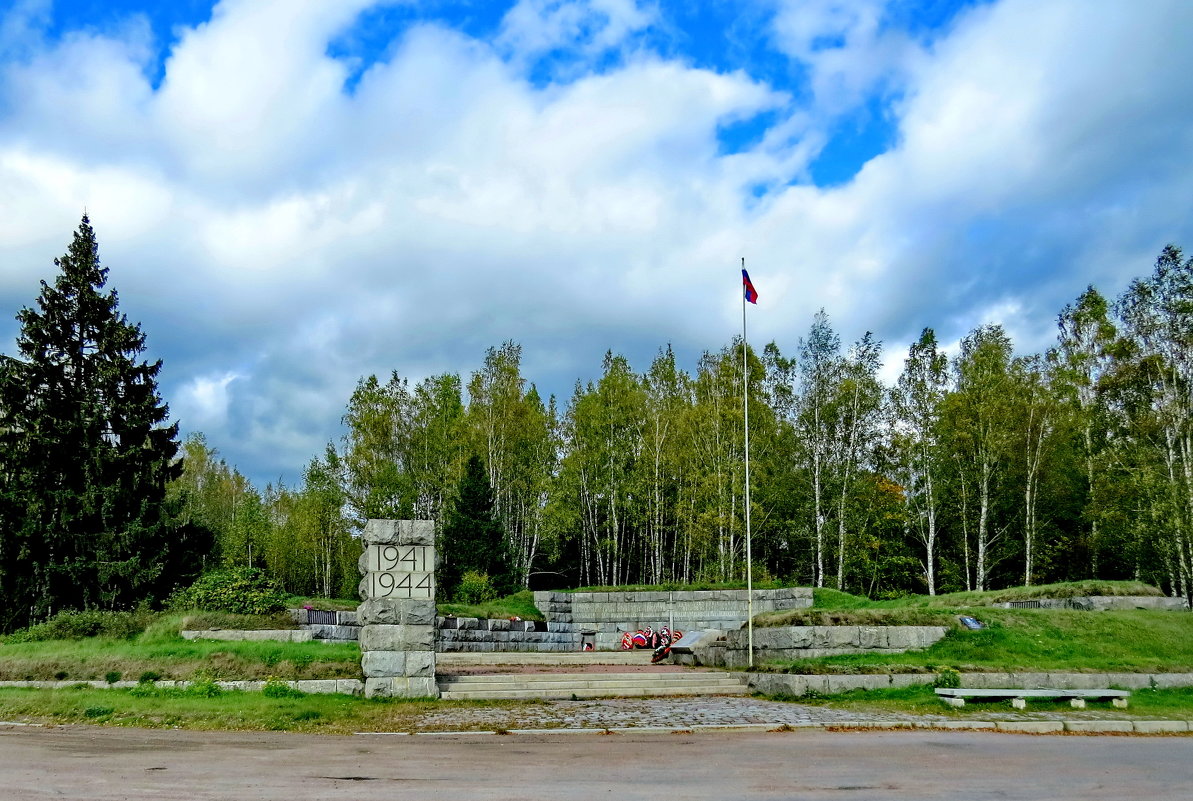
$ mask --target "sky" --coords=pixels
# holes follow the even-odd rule
[[[15,353],[16,311],[32,304],[86,210],[123,312],[145,330],[150,357],[163,359],[160,389],[183,433],[202,432],[225,459],[257,482],[300,482],[303,465],[341,435],[341,415],[358,378],[395,371],[413,382],[446,371],[469,377],[490,347],[512,339],[523,346],[523,375],[565,403],[576,381],[596,380],[606,350],[626,355],[639,371],[668,343],[686,368],[742,331],[741,259],[761,297],[749,311],[749,341],[794,353],[820,307],[847,345],[869,331],[884,342],[887,381],[897,377],[909,343],[927,326],[951,349],[977,324],[1001,323],[1024,354],[1054,343],[1056,314],[1091,283],[1112,297],[1150,269],[1165,243],[1193,247],[1193,4],[1185,0],[266,0],[0,0],[0,352]]]

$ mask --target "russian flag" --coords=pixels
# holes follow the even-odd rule
[[[758,294],[751,281],[747,271],[743,267],[742,272],[744,294],[745,300],[753,304],[757,304]]]

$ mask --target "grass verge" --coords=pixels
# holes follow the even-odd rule
[[[531,705],[539,702],[490,702],[389,699],[366,699],[347,695],[287,693],[272,697],[265,693],[213,690],[207,685],[194,690],[168,690],[149,687],[130,690],[100,690],[80,687],[55,690],[0,689],[0,721],[49,724],[89,724],[151,728],[177,728],[213,730],[278,731],[342,734],[364,731],[422,731],[474,729],[489,730],[483,723],[468,724],[453,720],[437,726],[432,714],[476,706],[510,708]]]

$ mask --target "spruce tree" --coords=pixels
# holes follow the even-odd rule
[[[453,597],[464,574],[470,570],[488,575],[495,590],[501,595],[513,591],[509,554],[503,528],[496,518],[494,493],[482,461],[475,454],[469,459],[457,489],[456,496],[441,532],[440,563],[437,569],[437,585],[446,597]]]
[[[0,592],[8,607],[0,629],[9,629],[48,617],[60,610],[127,608],[159,597],[194,576],[197,559],[209,544],[197,529],[177,525],[166,498],[167,484],[179,475],[177,425],[167,425],[168,408],[158,395],[156,379],[162,363],[142,360],[146,336],[119,311],[116,291],[104,289],[109,271],[100,264],[94,231],[85,215],[65,256],[54,261],[60,271],[52,286],[43,281],[36,306],[19,311],[18,355],[0,362],[0,567]]]

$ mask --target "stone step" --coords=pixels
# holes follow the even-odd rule
[[[517,674],[446,677],[437,682],[444,699],[511,699],[530,698],[553,699],[687,695],[735,695],[749,692],[743,675],[694,671],[690,673],[638,674]]]
[[[579,683],[584,682],[592,684],[629,682],[641,684],[742,684],[745,678],[743,674],[703,671],[686,672],[644,673],[555,673],[452,675],[441,676],[438,683],[455,685],[474,684],[478,685],[508,683],[512,681],[529,684]]]
[[[437,665],[441,667],[487,665],[649,665],[652,653],[648,649],[634,651],[600,651],[534,652],[438,652],[436,656]]]
[[[724,693],[735,693],[746,689],[742,684],[721,682],[698,683],[694,682],[678,683],[606,682],[587,682],[583,681],[546,683],[542,682],[528,683],[513,681],[505,683],[465,684],[439,683],[442,692],[463,693],[497,693],[516,691],[568,694],[583,691],[619,695],[631,691],[654,691],[687,694],[699,694],[711,692]]]
[[[590,689],[576,688],[569,690],[552,690],[534,689],[491,691],[441,691],[441,698],[445,700],[576,700],[604,698],[732,695],[745,695],[745,688],[697,687],[684,688],[664,687],[640,687],[619,689]]]

